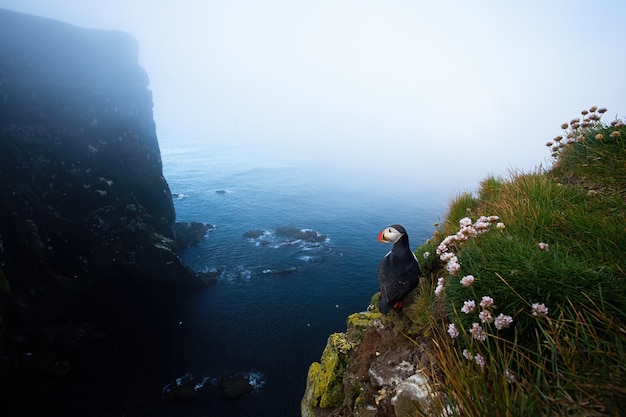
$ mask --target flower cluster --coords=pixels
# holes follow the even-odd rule
[[[493,297],[489,295],[484,295],[479,299],[468,299],[464,301],[460,311],[466,315],[472,315],[471,326],[462,334],[470,340],[465,340],[470,346],[462,352],[463,356],[481,368],[488,366],[487,357],[483,356],[481,351],[487,346],[482,343],[490,337],[500,338],[495,332],[510,328],[514,323],[514,318],[509,315],[495,312],[498,308]],[[436,249],[437,256],[446,263],[445,268],[451,276],[457,275],[461,268],[460,264],[455,252],[463,242],[487,232],[493,223],[498,230],[504,230],[506,226],[500,220],[498,216],[482,216],[474,223],[468,216],[459,221],[459,230],[456,234],[450,235],[443,239]],[[547,316],[549,310],[544,304],[534,303],[532,307],[532,315],[539,318]],[[451,339],[457,339],[461,334],[457,323],[452,322],[447,325],[447,333]],[[465,275],[460,278],[459,282],[462,287],[469,288],[473,286],[477,278],[472,275]],[[445,290],[446,278],[442,277],[438,278],[436,287],[434,292],[437,297],[441,296]],[[507,383],[515,383],[516,375],[508,367],[504,372]],[[537,247],[542,251],[549,252],[549,245],[542,241]]]
[[[533,303],[531,307],[532,309],[532,315],[536,317],[544,317],[548,315],[548,307],[544,306],[546,305],[542,303]]]
[[[511,316],[500,314],[495,320],[495,327],[499,330],[503,330],[501,329],[507,328],[512,324],[513,320]]]
[[[474,322],[469,330],[472,335],[473,338],[480,341],[485,341],[486,339],[486,335],[483,329],[478,322]]]
[[[451,250],[451,246],[467,241],[471,237],[475,237],[488,231],[491,224],[499,220],[499,216],[481,216],[474,224],[468,216],[459,221],[460,229],[456,234],[450,235],[443,239],[435,251],[442,261],[446,263],[446,270],[452,275],[456,275],[460,270],[460,264],[456,255]],[[496,227],[502,229],[505,227],[503,223],[498,223]]]
[[[492,310],[497,308],[494,299],[489,296],[483,296],[479,304],[482,309],[479,313],[478,317],[482,323],[489,324],[493,323],[497,330],[502,330],[511,326],[513,322],[513,318],[507,315],[501,314],[494,318]],[[486,341],[488,334],[479,322],[473,322],[469,329],[469,333],[474,340],[481,342]],[[481,368],[486,367],[486,358],[479,353],[473,354],[469,349],[464,349],[462,353],[467,360],[473,361]],[[466,300],[461,310],[464,314],[469,314],[476,310],[476,302],[473,300]],[[455,339],[460,335],[454,323],[449,323],[447,332],[452,339]],[[508,382],[512,384],[515,380],[515,376],[511,371],[507,369],[505,374]]]
[[[601,120],[601,116],[608,111],[606,108],[599,108],[593,105],[590,109],[581,111],[582,119],[579,117],[574,118],[568,123],[562,123],[561,128],[565,134],[556,136],[553,141],[549,141],[545,144],[550,150],[553,158],[557,158],[561,150],[566,146],[573,143],[583,141],[587,133],[591,130],[603,128]],[[611,126],[618,129],[625,125],[621,119],[617,119],[611,122]],[[608,136],[615,139],[621,135],[619,131],[615,130]],[[604,136],[599,133],[594,136],[598,140],[603,140]]]
[[[455,338],[458,337],[459,333],[454,323],[450,323],[448,326],[448,330],[447,331],[451,338]]]
[[[494,302],[493,298],[489,296],[483,296],[480,305],[483,309],[489,308],[489,307],[493,306]]]
[[[494,320],[494,318],[490,310],[484,310],[479,313],[479,319],[484,323],[492,323]]]
[[[462,312],[466,314],[468,314],[472,313],[475,309],[475,301],[471,300],[466,300],[468,301],[465,301],[463,306],[461,309]]]
[[[481,368],[485,366],[486,362],[485,358],[480,354],[479,353],[474,356],[468,349],[464,349],[462,353],[464,357],[468,360],[472,360],[476,362],[476,364],[480,366]]]
[[[466,275],[468,276],[464,276],[460,281],[461,284],[465,287],[469,287],[473,284],[475,279],[473,275]]]
[[[437,286],[435,290],[435,295],[438,297],[442,294],[444,289],[445,283],[445,281],[443,277],[439,277]]]
[[[514,383],[516,378],[515,379],[515,374],[509,369],[507,368],[505,371],[505,376],[507,380],[508,383]]]
[[[492,310],[497,308],[492,297],[488,296],[483,296],[479,304],[482,309],[479,313],[478,317],[482,323],[491,324],[492,322],[499,331],[510,327],[513,322],[513,318],[507,315],[501,314],[497,317],[494,317]],[[461,312],[469,314],[476,310],[476,302],[473,300],[468,300],[464,302]],[[470,331],[474,338],[478,340],[484,340],[484,335],[482,332],[482,328],[478,331],[476,326],[480,327],[479,323],[473,323],[473,326]],[[481,338],[477,337],[478,334]]]

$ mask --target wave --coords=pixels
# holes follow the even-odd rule
[[[298,257],[299,260],[305,263],[314,263],[322,261],[322,257],[318,256],[304,255]]]
[[[213,386],[217,387],[224,378],[205,376],[197,377],[188,372],[183,375],[174,379],[174,381],[165,385],[161,391],[165,398],[172,402],[177,403],[190,401],[197,398],[205,392],[209,386]],[[257,370],[252,370],[245,372],[240,372],[235,375],[246,379],[252,390],[259,394],[267,382],[265,375],[261,372]]]
[[[286,247],[292,247],[302,251],[330,252],[330,236],[321,234],[314,230],[304,228],[302,229],[291,226],[281,226],[272,231],[261,229],[255,229],[245,232],[243,236],[256,246],[271,247],[269,248],[278,249]]]
[[[289,268],[279,269],[274,269],[266,268],[268,269],[263,269],[262,273],[265,274],[276,274],[283,275],[298,272],[298,268],[296,267],[287,267]]]
[[[244,373],[244,377],[246,377],[253,388],[256,392],[260,392],[262,388],[266,385],[267,381],[265,375],[258,371],[252,371]]]

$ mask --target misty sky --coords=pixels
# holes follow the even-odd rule
[[[226,142],[267,144],[288,156],[297,153],[316,156],[340,175],[353,175],[368,169],[371,175],[408,175],[416,180],[451,185],[455,189],[468,189],[489,174],[506,175],[509,169],[528,171],[550,159],[544,143],[560,133],[560,125],[594,104],[609,108],[605,121],[626,114],[625,81],[626,1],[587,2],[566,0],[510,2],[492,1],[270,0],[236,0],[232,1],[184,0],[178,2],[155,0],[0,0],[0,7],[57,19],[83,27],[124,30],[134,35],[140,46],[140,61],[150,76],[159,142],[200,141],[213,145]]]

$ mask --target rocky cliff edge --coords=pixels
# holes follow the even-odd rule
[[[0,382],[1,398],[18,398],[25,390],[29,399],[35,398],[38,391],[48,391],[72,366],[68,349],[75,349],[88,340],[95,340],[124,321],[130,326],[131,309],[149,289],[165,286],[180,288],[201,288],[206,284],[180,261],[175,232],[175,213],[170,190],[164,177],[152,109],[153,105],[148,76],[138,62],[138,45],[130,35],[117,31],[90,30],[55,21],[0,9]],[[160,308],[174,302],[173,297],[161,297]]]

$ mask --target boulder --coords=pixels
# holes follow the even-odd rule
[[[176,245],[179,250],[185,249],[197,244],[205,237],[208,231],[214,229],[213,225],[197,222],[176,222],[174,226],[174,230]]]
[[[224,378],[220,382],[220,395],[225,399],[230,400],[234,400],[239,398],[253,391],[253,387],[250,383],[249,377],[241,376],[233,376]]]

